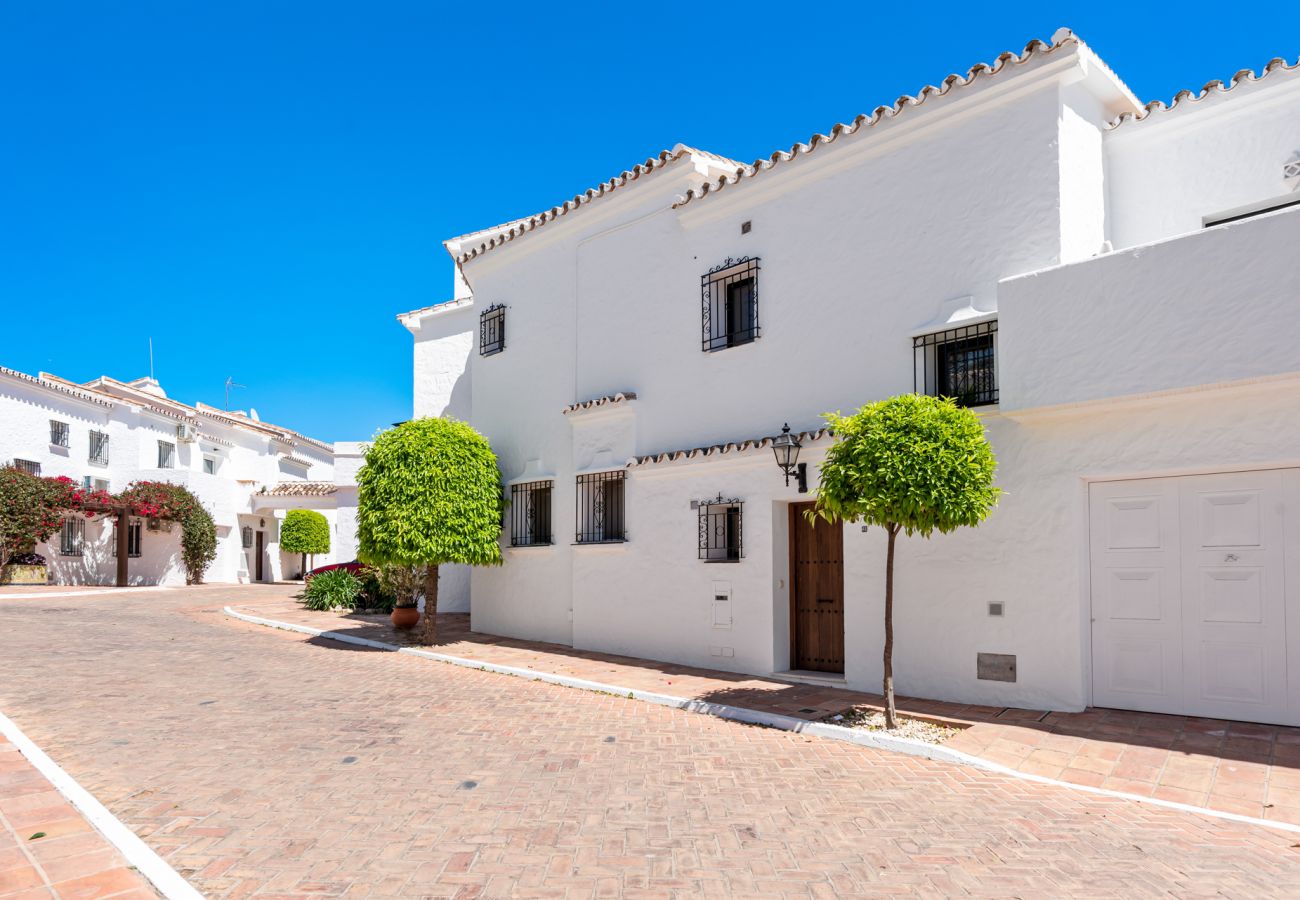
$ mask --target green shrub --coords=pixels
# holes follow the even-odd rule
[[[390,613],[396,605],[397,597],[394,592],[386,588],[374,569],[366,569],[362,582],[362,591],[358,606],[363,606],[368,609],[386,613]]]
[[[345,569],[332,569],[312,577],[298,596],[309,610],[325,611],[343,608],[354,609],[362,593],[362,582],[352,573]]]

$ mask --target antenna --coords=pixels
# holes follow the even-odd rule
[[[232,388],[244,388],[244,385],[235,383],[232,376],[228,376],[225,383],[225,410],[229,412],[230,404],[230,392]]]
[[[148,340],[149,346],[150,374],[150,379],[155,380],[154,369],[154,363],[152,339],[150,335]]]

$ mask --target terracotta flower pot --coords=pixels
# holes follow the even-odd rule
[[[420,613],[416,607],[403,607],[399,606],[394,608],[390,614],[390,619],[394,627],[400,630],[405,630],[413,628],[418,622],[420,617]]]

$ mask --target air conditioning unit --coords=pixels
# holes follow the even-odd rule
[[[190,443],[195,441],[197,436],[197,431],[193,423],[183,422],[176,425],[177,441],[185,443]]]

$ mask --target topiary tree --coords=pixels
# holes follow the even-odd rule
[[[446,418],[424,418],[407,422],[379,434],[369,447],[358,475],[358,558],[366,564],[426,567],[423,640],[427,645],[436,639],[438,568],[441,564],[499,565],[502,560],[499,539],[504,504],[499,467],[487,439],[466,423]]]
[[[850,417],[832,413],[825,416],[836,438],[820,468],[820,485],[810,518],[862,522],[884,528],[887,536],[883,670],[886,728],[897,727],[892,664],[893,642],[893,579],[896,539],[900,531],[925,537],[979,524],[990,514],[1001,492],[994,484],[996,461],[978,416],[948,399],[909,394],[866,405]]]
[[[317,511],[301,509],[288,510],[280,531],[280,541],[281,549],[291,553],[301,553],[302,570],[305,577],[307,570],[307,554],[321,554],[329,552],[330,542],[329,525],[325,516]]]

